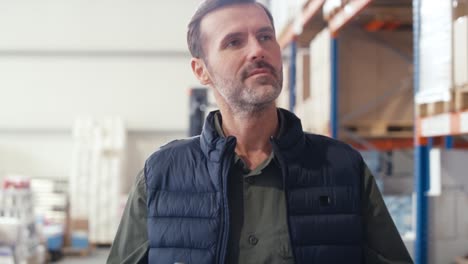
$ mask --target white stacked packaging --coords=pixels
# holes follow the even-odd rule
[[[59,224],[63,226],[66,224],[66,214],[68,203],[67,191],[68,187],[68,182],[56,179],[36,178],[31,179],[31,189],[34,196],[35,214],[37,219],[43,219],[45,223]]]
[[[75,129],[75,142],[73,164],[73,169],[70,180],[71,199],[70,210],[72,222],[75,219],[88,221],[89,242],[96,244],[110,244],[114,238],[120,219],[120,199],[122,192],[123,175],[125,158],[126,132],[122,120],[116,118],[114,119],[107,119],[100,122],[87,121],[77,122]]]
[[[454,77],[455,87],[462,87],[468,85],[468,16],[464,16],[457,19],[454,23]]]
[[[420,83],[419,90],[416,96],[416,102],[419,104],[451,100],[452,76],[452,1],[421,1],[421,18],[420,53]]]
[[[328,29],[324,29],[312,40],[310,47],[310,90],[310,98],[305,101],[305,119],[306,125],[304,126],[312,128],[310,132],[327,135],[329,134],[331,96],[330,91],[331,70],[330,65],[330,47],[331,37]]]
[[[286,1],[282,0],[274,0],[269,2],[269,8],[272,14],[275,19],[275,25],[278,35],[281,35],[286,27],[294,23],[302,23],[302,18],[298,16],[303,8],[307,1],[308,0],[290,0]]]
[[[323,11],[323,17],[326,19],[324,20],[329,20],[343,5],[343,0],[326,0],[324,4],[322,9]]]
[[[15,255],[16,263],[26,263],[28,259],[35,256],[40,245],[35,226],[34,209],[33,197],[30,185],[29,180],[22,177],[12,176],[6,178],[3,183],[3,187],[0,190],[0,245],[5,245],[11,247]]]
[[[296,78],[295,97],[296,95],[295,103],[295,114],[300,117],[306,117],[307,113],[304,102],[306,99],[310,97],[310,73],[310,64],[309,49],[298,49],[296,57]],[[309,131],[312,129],[308,126],[310,122],[307,122],[307,120],[303,120],[302,124],[304,130]]]
[[[87,219],[89,214],[88,207],[90,203],[89,182],[91,178],[91,151],[94,139],[92,134],[94,126],[93,122],[89,119],[77,120],[73,130],[73,148],[72,157],[71,174],[69,180],[70,206],[70,219]]]
[[[286,109],[289,109],[290,100],[289,83],[289,78],[290,78],[289,74],[290,68],[289,63],[285,62],[282,66],[283,66],[283,84],[282,91],[279,96],[276,102],[278,107]]]
[[[92,158],[92,166],[90,184],[90,195],[91,203],[89,207],[90,211],[89,220],[90,242],[101,244],[107,244],[112,242],[120,220],[119,216],[121,189],[123,170],[126,137],[124,127],[122,121],[117,119],[110,119],[102,122],[101,126],[94,130],[95,134],[95,141]]]

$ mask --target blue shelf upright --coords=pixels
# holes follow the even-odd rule
[[[428,264],[428,232],[429,228],[428,221],[429,215],[428,213],[429,203],[427,195],[429,188],[430,177],[429,172],[429,154],[431,146],[419,137],[419,133],[415,129],[414,144],[415,142],[414,161],[415,181],[414,190],[416,198],[416,224],[415,229],[416,233],[414,259],[416,264]],[[414,95],[415,98],[420,86],[420,48],[421,16],[420,14],[421,0],[413,0],[413,21],[414,69]],[[415,111],[415,121],[416,119],[416,113]]]

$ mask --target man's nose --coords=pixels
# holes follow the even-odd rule
[[[262,45],[257,39],[252,39],[254,40],[249,41],[249,59],[253,61],[266,58],[265,57],[265,49]]]

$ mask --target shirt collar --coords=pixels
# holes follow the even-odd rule
[[[214,123],[216,132],[220,135],[219,136],[224,138],[226,137],[224,132],[222,128],[222,117],[220,112],[219,111],[214,114]],[[284,115],[281,111],[277,110],[278,119],[279,127],[277,135],[274,137],[279,138],[284,132],[285,128],[283,120],[284,120]]]
[[[246,165],[242,159],[235,152],[234,160],[234,164],[239,164],[242,168],[246,177],[250,176],[254,176],[260,174],[262,170],[268,166],[272,160],[278,165],[273,150],[269,157],[255,168],[252,170],[248,169]],[[225,138],[225,134],[222,128],[222,117],[220,112],[216,112],[214,116],[214,123],[215,129],[219,136]],[[276,137],[278,137],[282,134],[285,129],[282,120],[284,117],[282,111],[277,111],[278,115],[279,125],[279,129]]]

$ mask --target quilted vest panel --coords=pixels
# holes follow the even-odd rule
[[[308,135],[302,157],[288,162],[285,183],[287,190],[288,214],[291,242],[294,250],[296,263],[362,263],[363,234],[361,210],[362,167],[358,164],[363,164],[360,155],[354,150],[340,142],[316,135]]]
[[[148,160],[145,167],[145,174],[147,182],[148,198],[148,232],[150,244],[149,255],[149,263],[168,264],[173,264],[178,262],[187,264],[192,263],[208,264],[216,263],[216,254],[219,245],[220,223],[220,211],[222,200],[219,182],[213,181],[210,175],[210,170],[218,170],[219,166],[215,163],[208,165],[198,146],[197,139],[190,140],[173,143],[154,154]]]

